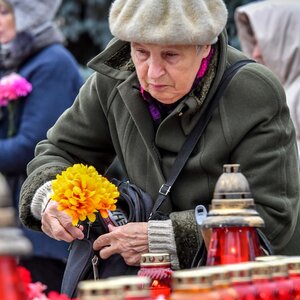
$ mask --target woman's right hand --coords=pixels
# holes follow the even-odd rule
[[[70,216],[64,212],[57,209],[58,205],[56,201],[51,200],[46,207],[42,213],[42,220],[41,218],[42,228],[41,226],[42,231],[52,238],[58,240],[62,240],[67,242],[71,242],[76,239],[84,239],[83,226],[81,225],[78,227],[72,225],[72,220]]]

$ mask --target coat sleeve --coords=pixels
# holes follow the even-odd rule
[[[35,152],[35,158],[28,164],[27,171],[28,177],[24,183],[21,190],[20,217],[23,224],[32,228],[38,229],[41,223],[33,217],[30,210],[30,205],[35,191],[46,182],[55,178],[58,173],[75,163],[81,163],[94,166],[102,175],[107,167],[112,161],[115,155],[104,111],[100,103],[95,82],[95,76],[92,75],[83,86],[73,105],[63,113],[52,128],[47,132],[47,139],[38,143]]]

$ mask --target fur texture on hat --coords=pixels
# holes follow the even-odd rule
[[[54,18],[61,3],[61,0],[7,0],[13,7],[14,12],[16,21],[17,32],[32,30],[42,26],[47,23],[51,22]]]
[[[131,41],[143,43],[150,43],[166,45],[201,45],[212,44],[216,42],[218,36],[226,26],[228,12],[225,5],[222,0],[115,0],[110,8],[109,19],[110,32],[116,37],[125,41]]]

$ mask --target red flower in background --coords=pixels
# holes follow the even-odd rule
[[[27,295],[29,295],[30,290],[29,285],[30,284],[32,283],[32,280],[30,272],[25,268],[21,266],[18,267],[19,274],[21,279],[24,284],[25,290]]]

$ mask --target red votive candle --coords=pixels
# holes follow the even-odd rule
[[[7,300],[27,300],[27,298],[24,285],[19,275],[15,258],[10,256],[0,256],[0,299]]]

